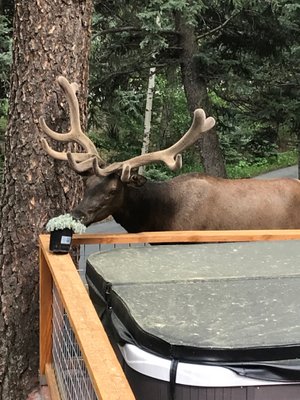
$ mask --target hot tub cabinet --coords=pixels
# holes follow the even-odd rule
[[[292,241],[166,245],[121,249],[93,254],[88,258],[86,274],[91,298],[115,348],[137,399],[148,400],[300,400],[300,262],[299,241]]]

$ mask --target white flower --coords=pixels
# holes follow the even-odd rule
[[[46,230],[49,232],[56,230],[64,229],[67,228],[71,229],[74,233],[81,233],[85,232],[86,228],[86,226],[84,225],[79,221],[75,219],[69,214],[65,214],[53,218],[49,220],[46,226]]]

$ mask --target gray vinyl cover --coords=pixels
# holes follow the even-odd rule
[[[117,249],[104,253],[95,253],[88,258],[86,271],[88,284],[94,299],[105,305],[106,315],[119,343],[129,342],[160,356],[189,362],[198,362],[225,366],[252,377],[260,377],[263,369],[264,379],[283,380],[300,380],[300,299],[300,258],[298,241],[274,241],[264,242],[175,245],[167,245],[122,249]]]

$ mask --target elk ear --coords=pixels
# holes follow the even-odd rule
[[[140,187],[144,185],[148,179],[143,176],[139,174],[135,173],[130,176],[130,180],[128,181],[128,185],[136,187]]]
[[[88,179],[94,175],[89,169],[88,171],[77,173],[78,174],[81,176],[84,186],[88,185],[87,184]]]

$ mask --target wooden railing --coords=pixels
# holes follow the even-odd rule
[[[45,377],[51,392],[52,400],[60,399],[55,375],[52,366],[52,316],[53,286],[54,284],[68,316],[71,326],[81,350],[86,367],[98,400],[131,400],[135,398],[119,363],[115,355],[105,331],[90,300],[86,289],[69,254],[65,255],[55,255],[49,251],[49,235],[40,235],[40,374]],[[74,235],[72,243],[76,245],[93,244],[155,243],[194,242],[227,242],[285,240],[300,239],[300,230],[263,230],[261,231],[210,231],[150,232],[135,234],[94,234]]]
[[[40,374],[45,375],[51,394],[52,400],[60,399],[59,391],[52,366],[52,286],[55,285],[67,314],[74,333],[81,350],[82,355],[96,394],[99,400],[131,400],[135,398],[112,348],[102,325],[90,300],[87,291],[82,282],[70,255],[55,255],[48,251],[49,245],[49,235],[40,235]]]
[[[117,234],[91,234],[73,235],[73,244],[111,244],[134,243],[165,243],[163,242],[174,243],[180,242],[184,243],[191,242],[234,242],[257,241],[280,240],[293,240],[300,239],[300,230],[295,229],[291,230],[287,229],[288,230],[252,230],[212,231],[179,231],[147,232],[132,234],[123,233]]]

